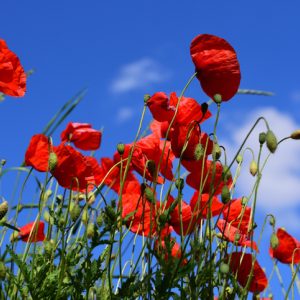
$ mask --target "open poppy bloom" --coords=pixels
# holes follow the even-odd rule
[[[277,232],[276,234],[279,241],[279,242],[278,246],[274,249],[270,246],[269,251],[271,257],[277,259],[281,262],[286,264],[290,264],[293,262],[296,264],[300,262],[300,242],[281,228],[278,228]]]
[[[44,228],[45,225],[43,221],[41,221],[38,223],[32,222],[20,228],[19,235],[22,241],[27,242],[34,242],[45,241]]]
[[[69,122],[65,130],[61,133],[61,138],[62,142],[73,142],[76,147],[82,150],[97,150],[100,146],[102,134],[101,131],[96,130],[91,127],[91,124],[85,123],[81,123]]]
[[[233,253],[228,256],[231,257],[229,265],[230,266],[230,270],[233,274],[237,276],[237,279],[240,285],[244,287],[247,285],[248,279],[251,274],[253,259],[252,255],[248,253],[238,252]],[[249,292],[258,293],[263,291],[267,287],[268,283],[267,277],[266,277],[265,273],[257,261],[256,259],[253,266],[252,277],[250,280]]]
[[[10,96],[20,97],[24,96],[26,89],[26,75],[18,57],[10,50],[8,48],[4,40],[0,39],[0,92]]]
[[[197,73],[197,76],[204,91],[212,100],[216,94],[221,95],[223,101],[228,101],[235,95],[239,87],[241,77],[239,64],[236,53],[232,46],[225,40],[216,36],[208,34],[201,34],[194,38],[191,44],[190,49],[191,56]]]
[[[244,246],[249,247],[256,251],[258,251],[257,243],[254,240],[252,243],[247,234],[242,233],[240,230],[229,223],[222,219],[218,219],[217,226],[221,233],[223,238],[239,246]]]

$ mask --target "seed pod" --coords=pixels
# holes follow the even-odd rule
[[[144,97],[144,103],[148,103],[146,102],[152,97],[148,94],[145,94]]]
[[[270,130],[269,129],[266,135],[266,142],[267,146],[271,153],[274,153],[276,151],[277,147],[277,139],[273,132]]]
[[[299,140],[300,138],[300,129],[299,129],[297,130],[296,130],[293,132],[292,133],[290,136],[292,139]]]
[[[74,222],[79,218],[81,211],[80,207],[76,202],[71,209],[70,212],[70,216],[72,221]]]
[[[222,96],[219,94],[215,94],[213,98],[215,99],[213,99],[215,103],[220,104],[222,101]]]
[[[117,146],[117,150],[120,156],[122,156],[124,153],[125,149],[125,145],[123,143],[119,143]]]
[[[201,143],[198,143],[195,148],[194,152],[194,156],[197,161],[199,161],[204,155],[205,150],[204,149]]]
[[[53,171],[54,170],[56,166],[58,161],[57,156],[54,152],[50,152],[49,157],[48,164],[50,172],[51,171]]]
[[[87,236],[90,240],[91,239],[95,236],[95,227],[94,223],[89,223],[87,227]]]
[[[220,272],[223,274],[228,274],[229,272],[229,265],[225,263],[221,263],[220,268]]]
[[[222,203],[225,204],[229,202],[230,200],[230,191],[227,185],[224,185],[222,189],[221,196]]]
[[[265,132],[261,132],[259,135],[259,142],[260,144],[264,144],[266,140],[266,133]]]
[[[212,156],[214,160],[218,160],[221,156],[221,152],[222,154],[220,146],[216,143],[215,142],[213,148],[212,152]]]
[[[276,234],[274,233],[272,233],[270,241],[270,244],[272,249],[276,249],[277,248],[279,244],[279,240]]]
[[[251,176],[255,176],[256,175],[258,171],[258,167],[256,161],[254,160],[252,160],[250,164],[250,173],[253,175]]]
[[[7,201],[3,201],[0,205],[0,220],[2,220],[4,218],[8,211],[8,203]]]

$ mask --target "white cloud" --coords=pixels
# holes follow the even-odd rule
[[[300,141],[288,140],[279,145],[275,153],[271,155],[263,172],[259,190],[257,206],[266,213],[273,213],[281,219],[291,218],[289,224],[294,222],[297,215],[297,211],[300,207]],[[247,114],[249,118],[247,117],[244,122],[235,127],[235,129],[230,131],[234,134],[223,142],[231,158],[232,158],[241,143],[257,118],[261,116],[265,117],[269,123],[271,129],[279,139],[289,136],[291,132],[300,127],[291,117],[273,108],[265,108]],[[246,152],[245,158],[241,174],[237,184],[237,196],[245,195],[249,195],[253,187],[254,179],[249,172],[249,166],[251,154]],[[262,121],[258,128],[253,132],[246,145],[251,147],[255,152],[257,158],[259,145],[258,140],[258,134],[267,129]],[[263,159],[268,155],[269,151],[264,146]],[[233,124],[228,124],[228,128],[232,128]]]
[[[116,121],[119,123],[123,123],[127,121],[132,118],[134,114],[134,110],[132,108],[128,107],[124,107],[120,109],[119,109],[116,116]]]
[[[116,79],[112,83],[110,88],[113,93],[122,93],[134,90],[136,89],[148,87],[152,84],[159,83],[167,80],[170,76],[169,72],[164,69],[159,63],[152,59],[148,58],[144,58],[129,64],[125,65],[121,68],[119,73]]]

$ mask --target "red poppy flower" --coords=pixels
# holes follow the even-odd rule
[[[10,96],[20,97],[24,96],[26,89],[26,75],[18,57],[10,50],[8,48],[4,40],[0,39],[0,92]]]
[[[197,72],[197,76],[204,91],[212,100],[216,94],[220,94],[223,101],[227,101],[235,95],[239,87],[241,77],[239,64],[236,53],[232,46],[225,40],[217,36],[206,34],[202,34],[194,38],[191,44],[190,49],[191,56]]]
[[[270,246],[269,252],[271,257],[277,259],[281,262],[286,264],[290,264],[293,262],[296,264],[300,262],[300,242],[281,228],[278,228],[276,235],[277,235],[279,242],[278,246],[274,249]]]
[[[252,263],[253,259],[251,254],[240,252],[234,252],[228,257],[231,257],[229,265],[232,273],[237,276],[237,279],[240,285],[244,287],[246,286],[252,267]],[[252,277],[250,281],[249,291],[254,293],[258,293],[263,291],[267,287],[268,283],[267,277],[257,261],[255,259],[253,268]]]
[[[222,189],[225,184],[224,180],[222,179],[223,165],[219,162],[215,162],[215,171],[214,168],[214,164],[212,161],[208,160],[191,161],[183,160],[182,164],[190,173],[186,179],[187,184],[194,188],[194,189],[199,190],[200,184],[202,188],[202,193],[207,194],[213,191],[215,196],[221,193]],[[227,179],[226,185],[230,186],[232,182],[232,178],[231,177]]]
[[[247,206],[246,207],[242,205],[242,199],[237,199],[229,202],[227,207],[224,209],[223,214],[225,220],[233,226],[237,228],[244,234],[249,235],[249,232],[251,232],[251,208]]]
[[[167,131],[169,126],[169,122],[168,121],[160,122],[156,120],[153,120],[150,125],[150,128],[152,132],[155,136],[158,136],[160,138],[166,138]],[[168,139],[169,141],[169,138]]]
[[[210,199],[210,195],[208,194],[201,194],[201,197],[199,197],[199,193],[200,192],[196,191],[191,199],[190,204],[192,211],[197,217],[198,221],[202,218],[207,218],[208,213],[209,209],[209,200],[211,201],[211,215],[212,217],[216,216],[220,214],[224,206],[219,200],[216,196],[213,196],[211,200]]]
[[[32,222],[20,228],[19,235],[22,241],[27,242],[34,242],[45,241],[44,228],[45,225],[43,221],[41,221],[38,223]]]
[[[92,128],[90,124],[86,123],[79,123],[69,122],[65,130],[61,133],[61,138],[62,142],[73,142],[76,147],[82,150],[97,150],[100,146],[102,134],[101,131],[96,130]]]
[[[179,204],[177,204],[170,214],[170,218],[169,223],[173,228],[175,232],[179,235],[181,235],[181,222],[182,224],[182,230],[183,235],[186,235],[192,232],[195,228],[196,220],[197,222],[196,216],[192,217],[192,211],[191,206],[186,203],[186,202],[182,200],[181,203],[181,216],[180,218],[180,213]],[[170,194],[165,208],[169,208],[175,200]]]
[[[25,165],[27,166],[31,166],[35,169],[41,172],[45,172],[48,171],[49,167],[49,157],[50,149],[51,145],[50,145],[48,137],[42,134],[39,134],[35,135],[31,138],[30,143],[26,151],[25,156]]]
[[[240,246],[244,246],[249,247],[256,251],[258,251],[257,245],[255,241],[251,242],[251,241],[248,237],[248,235],[244,234],[237,228],[233,226],[229,223],[222,219],[218,219],[217,226],[224,238],[233,243]]]

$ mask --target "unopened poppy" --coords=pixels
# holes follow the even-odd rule
[[[24,96],[26,89],[26,75],[18,57],[8,48],[6,42],[0,38],[0,92],[10,96],[20,97]]]
[[[272,257],[278,260],[283,263],[287,264],[291,264],[292,262],[296,264],[300,262],[300,242],[295,238],[288,233],[283,229],[282,228],[278,228],[276,233],[278,240],[278,246],[274,248],[270,247],[269,252],[271,256]]]
[[[197,73],[197,76],[204,91],[212,100],[216,94],[221,95],[223,101],[227,101],[235,95],[239,87],[241,77],[239,64],[236,53],[232,46],[225,40],[216,36],[208,34],[201,34],[194,38],[191,44],[190,49],[191,56]]]
[[[92,124],[85,123],[81,123],[69,122],[65,130],[61,133],[61,138],[62,142],[72,142],[78,149],[85,150],[97,150],[100,146],[102,134],[101,131],[93,129],[91,125]]]
[[[265,273],[257,261],[252,255],[248,253],[238,252],[234,252],[229,255],[230,263],[229,262],[230,270],[233,274],[237,276],[238,281],[241,286],[246,287],[250,274],[252,277],[250,280],[249,291],[255,293],[259,293],[263,291],[267,287],[268,283],[267,277],[266,277]],[[253,269],[251,268],[253,264]]]
[[[36,242],[43,241],[45,240],[44,229],[45,225],[43,221],[38,221],[40,222],[32,222],[20,228],[19,235],[22,241],[27,242]]]

